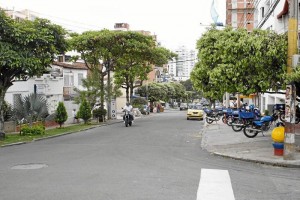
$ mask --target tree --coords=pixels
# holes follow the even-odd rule
[[[201,92],[196,91],[193,86],[193,84],[191,80],[192,79],[187,79],[189,80],[179,82],[185,87],[186,91],[187,100],[191,100],[192,103],[195,99],[200,99],[202,95],[201,96]]]
[[[43,97],[40,95],[32,93],[24,97],[20,96],[17,97],[15,101],[15,106],[14,104],[13,112],[14,118],[18,120],[19,121],[24,121],[31,124],[36,121],[45,119],[49,114],[48,111],[48,107],[47,100]]]
[[[125,45],[126,51],[123,53],[118,62],[119,62],[114,75],[114,83],[122,86],[122,88],[126,89],[126,97],[127,101],[131,101],[129,99],[133,94],[133,89],[142,86],[143,82],[148,79],[148,75],[153,69],[153,65],[160,66],[167,63],[169,59],[170,59],[176,55],[165,48],[156,46],[153,37],[144,35],[139,33],[131,33],[129,38],[126,37]]]
[[[59,127],[62,127],[62,123],[63,125],[66,120],[67,122],[68,116],[68,115],[65,107],[63,102],[59,102],[58,106],[56,110],[55,121],[56,122],[61,126]]]
[[[83,99],[79,109],[78,116],[79,118],[83,119],[85,124],[87,124],[89,119],[91,118],[92,114],[91,115],[91,110],[90,106],[86,100],[87,99]]]
[[[59,26],[50,23],[50,21],[43,19],[37,19],[33,21],[24,20],[19,22],[13,20],[6,16],[4,12],[0,9],[0,88],[0,108],[3,105],[6,92],[10,86],[12,86],[14,81],[18,79],[25,80],[36,75],[42,74],[51,63],[53,61],[55,54],[62,53],[68,48],[65,39],[66,31]],[[4,114],[2,109],[0,112],[0,130],[4,130]]]
[[[221,99],[224,92],[235,93],[242,93],[246,95],[257,92],[265,92],[270,89],[277,90],[283,86],[286,70],[287,44],[287,38],[286,34],[279,35],[274,32],[266,30],[255,30],[249,34],[245,29],[234,30],[228,27],[223,30],[211,29],[200,38],[197,43],[199,61],[195,66],[191,74],[191,79],[195,88],[199,91],[203,91],[204,96],[214,99]]]
[[[146,97],[147,96],[149,101],[152,102],[158,101],[161,100],[168,101],[171,99],[176,99],[180,101],[180,99],[185,98],[185,90],[184,86],[178,83],[152,83],[145,86],[145,85],[141,87],[137,90],[137,93],[141,95],[140,96]]]
[[[128,101],[129,99],[129,93],[132,93],[136,79],[141,80],[145,80],[148,74],[152,69],[150,66],[151,63],[158,63],[165,60],[166,54],[162,57],[162,52],[166,53],[166,50],[156,50],[155,42],[151,36],[146,36],[140,33],[130,31],[124,32],[120,32],[105,30],[99,31],[91,31],[85,32],[80,35],[74,35],[70,41],[70,43],[73,49],[81,53],[81,57],[93,74],[98,74],[99,85],[98,90],[99,90],[101,107],[103,110],[105,98],[108,103],[108,112],[110,115],[109,104],[113,95],[112,89],[113,89],[110,79],[110,72],[115,71],[114,77],[116,80],[115,84],[119,86],[124,83],[127,85]],[[104,79],[107,75],[107,82],[106,87]],[[161,55],[161,56],[158,60],[158,55]]]

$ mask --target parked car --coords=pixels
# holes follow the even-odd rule
[[[203,120],[203,116],[204,114],[203,107],[200,105],[193,105],[189,106],[187,113],[187,120],[194,119]]]
[[[188,104],[186,103],[181,103],[180,106],[180,110],[187,110],[188,108]]]

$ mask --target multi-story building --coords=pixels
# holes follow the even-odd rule
[[[255,11],[256,20],[255,27],[258,28],[266,30],[272,30],[280,34],[285,33],[288,31],[288,0],[261,0],[256,4]],[[261,107],[261,111],[267,110],[271,110],[274,104],[284,104],[285,102],[285,95],[281,94],[275,94],[265,93],[260,95]]]
[[[17,21],[26,20],[31,20],[31,21],[35,20],[38,16],[38,15],[34,13],[34,12],[27,9],[19,11],[12,10],[8,9],[5,9],[5,13],[13,19]]]
[[[254,23],[255,15],[254,13],[255,9],[255,1],[247,0],[226,0],[226,24],[227,26],[231,26],[234,28],[246,28],[248,31],[252,31],[254,27]]]
[[[182,46],[175,50],[175,52],[178,56],[177,58],[170,61],[169,60],[168,67],[168,72],[171,77],[176,81],[184,81],[190,78],[190,74],[196,62],[196,54],[195,50],[191,50],[186,48],[185,46]]]

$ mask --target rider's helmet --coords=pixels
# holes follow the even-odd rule
[[[126,106],[129,106],[131,104],[128,102],[126,102]]]

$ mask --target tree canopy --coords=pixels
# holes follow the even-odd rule
[[[281,88],[284,83],[286,72],[287,48],[287,34],[278,34],[272,31],[264,30],[255,30],[249,34],[246,29],[239,29],[235,30],[229,27],[222,30],[218,30],[214,27],[210,29],[198,40],[197,45],[199,62],[195,66],[191,74],[191,79],[195,88],[200,91],[203,91],[204,96],[214,99],[219,99],[225,92],[249,94],[259,92],[265,92],[270,89],[277,90]]]
[[[48,20],[42,19],[37,19],[33,21],[24,20],[19,22],[14,20],[7,16],[5,14],[1,9],[0,11],[0,108],[2,106],[6,92],[16,79],[26,80],[32,76],[42,74],[51,63],[56,55],[65,52],[67,45],[65,38],[67,32],[60,26],[53,24]],[[0,130],[3,130],[4,121],[3,117],[3,113],[1,110],[0,117]]]

